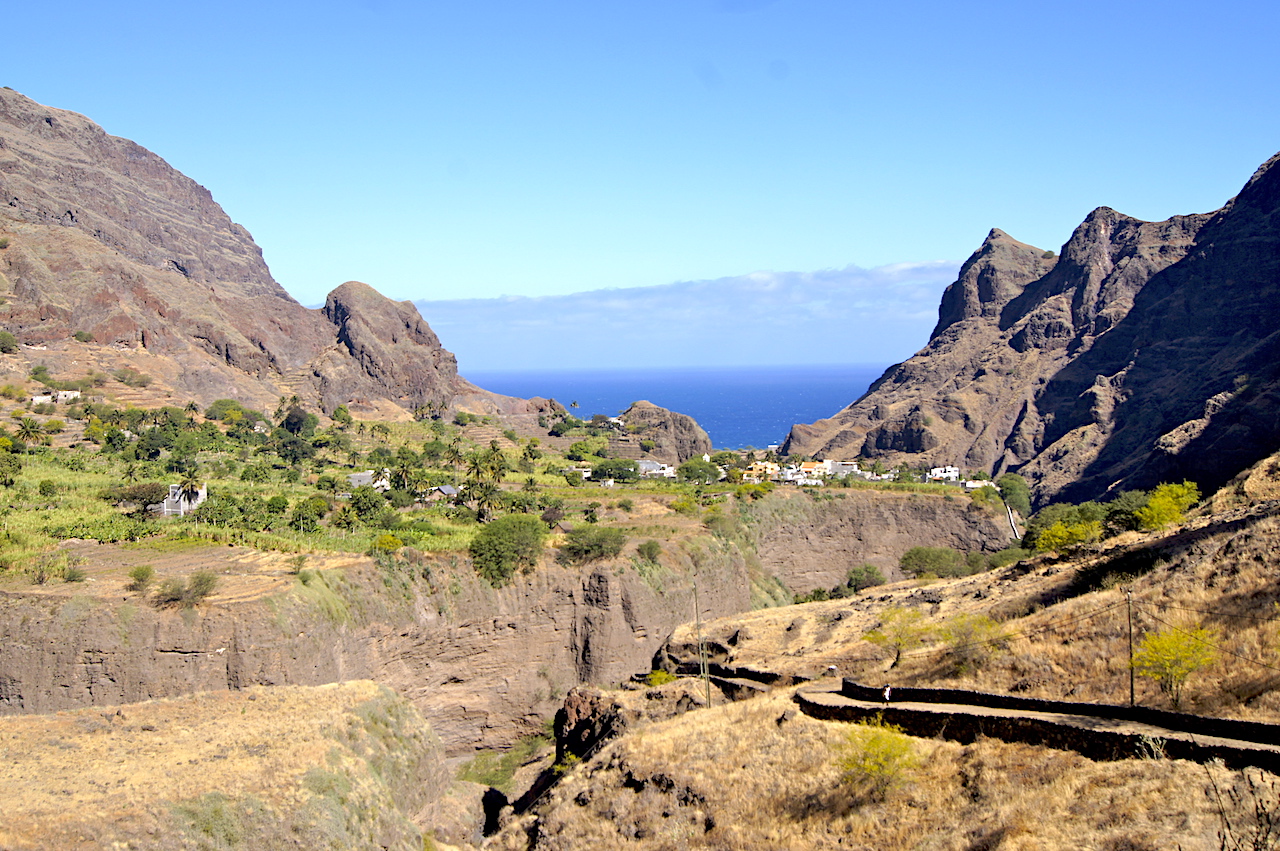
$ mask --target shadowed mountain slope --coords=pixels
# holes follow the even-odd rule
[[[1278,155],[1263,165],[1238,195],[1216,213],[1175,217],[1163,222],[1142,222],[1102,206],[1089,215],[1056,257],[994,229],[942,297],[938,324],[925,348],[913,358],[888,370],[861,399],[829,419],[794,427],[785,448],[792,453],[960,466],[997,472],[1016,471],[1029,478],[1040,501],[1055,495],[1075,499],[1187,477],[1212,490],[1280,445],[1280,172]]]

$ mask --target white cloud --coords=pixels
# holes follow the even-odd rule
[[[556,296],[414,302],[446,346],[457,354],[461,369],[603,368],[756,364],[891,363],[909,356],[924,344],[934,323],[942,290],[958,275],[959,262],[933,261],[863,269],[855,266],[806,272],[755,272],[739,276],[638,288],[599,290]]]

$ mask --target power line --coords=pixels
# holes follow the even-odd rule
[[[1205,640],[1167,621],[1148,611],[1146,614],[1154,620],[1177,632],[1182,634],[1201,644],[1212,648],[1227,655],[1232,656],[1264,668],[1280,672],[1280,668],[1243,655],[1230,650],[1220,645]]]

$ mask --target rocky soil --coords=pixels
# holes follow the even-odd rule
[[[1056,256],[993,230],[943,296],[938,323],[927,345],[913,359],[889,369],[862,398],[829,419],[793,428],[785,451],[834,458],[879,458],[891,463],[950,464],[996,472],[1017,471],[1029,479],[1040,502],[1052,497],[1077,499],[1189,477],[1208,492],[1280,446],[1280,348],[1280,160],[1280,154],[1264,164],[1234,199],[1215,213],[1175,217],[1163,222],[1143,222],[1104,207],[1090,214]]]

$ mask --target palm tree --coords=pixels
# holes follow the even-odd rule
[[[189,401],[184,407],[184,412],[193,417],[199,411],[199,407],[195,401]]]
[[[179,495],[180,499],[190,505],[197,500],[203,487],[204,483],[198,476],[196,470],[193,469],[184,475],[179,485]]]
[[[24,442],[30,442],[41,439],[44,435],[43,429],[38,421],[32,417],[25,417],[20,420],[16,434],[17,437]]]

